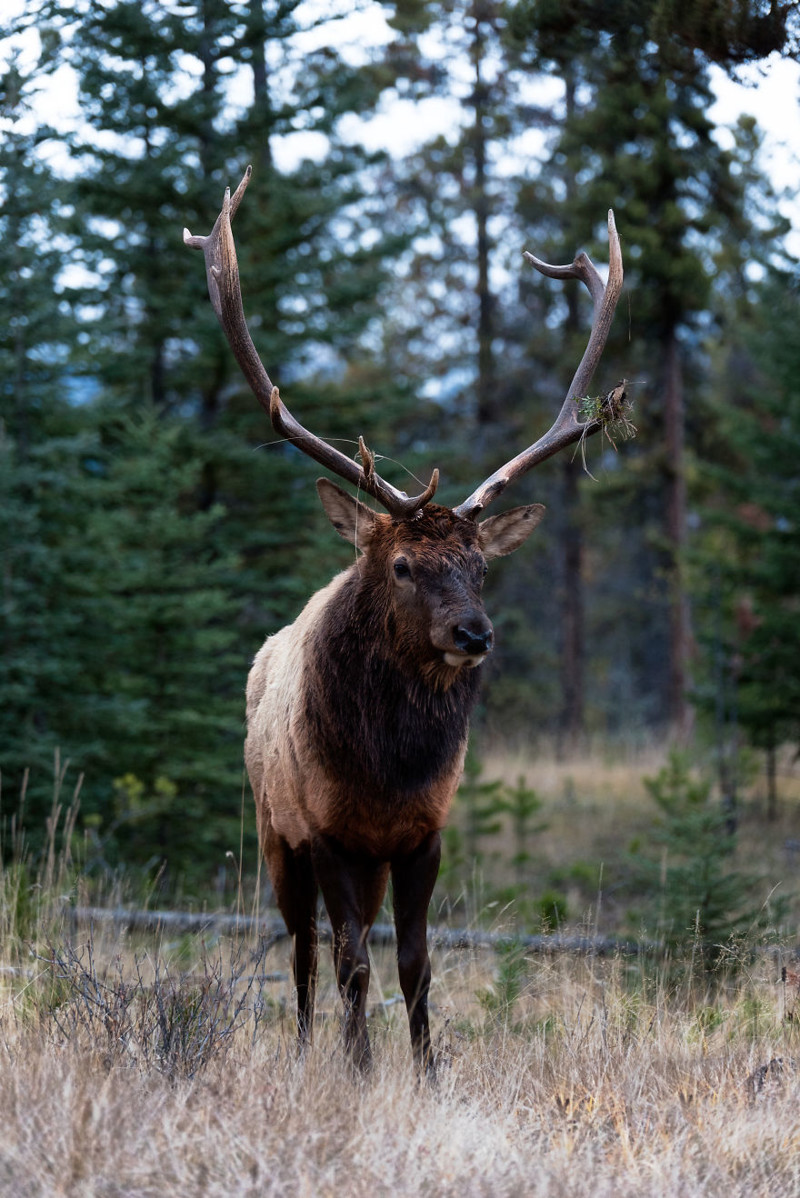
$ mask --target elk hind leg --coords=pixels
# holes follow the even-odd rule
[[[429,1028],[428,998],[431,976],[431,968],[427,945],[427,914],[439,868],[441,851],[441,835],[437,831],[429,836],[411,853],[393,860],[391,865],[399,979],[407,1009],[412,1049],[416,1066],[432,1078],[436,1073]]]
[[[315,999],[318,955],[317,908],[318,889],[308,844],[292,849],[286,840],[279,836],[270,826],[265,837],[264,852],[277,903],[293,941],[292,962],[296,993],[298,1042],[301,1049],[311,1042]]]

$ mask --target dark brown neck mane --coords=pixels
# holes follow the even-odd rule
[[[354,790],[364,786],[398,799],[422,791],[449,767],[460,750],[479,691],[480,670],[460,670],[447,690],[431,686],[423,671],[396,659],[387,643],[386,612],[355,566],[331,609],[325,614],[315,635],[313,668],[306,662],[305,712],[312,742],[327,773],[348,779]]]

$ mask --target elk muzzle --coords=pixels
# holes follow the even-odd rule
[[[481,612],[459,622],[452,630],[452,648],[444,652],[444,661],[452,667],[465,667],[472,668],[480,664],[492,650],[494,638],[493,627],[487,616]]]

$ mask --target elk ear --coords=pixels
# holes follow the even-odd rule
[[[546,509],[539,503],[515,508],[487,519],[478,525],[479,544],[486,560],[512,553],[521,546],[543,517]]]
[[[361,550],[365,550],[372,539],[378,515],[327,478],[319,478],[316,484],[318,493],[325,512],[338,534]]]

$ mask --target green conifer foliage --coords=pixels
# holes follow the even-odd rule
[[[742,315],[739,339],[729,355],[715,414],[716,453],[704,472],[705,495],[702,534],[698,547],[696,582],[708,668],[698,689],[699,700],[718,722],[725,718],[728,738],[742,731],[753,745],[767,750],[769,757],[769,813],[775,815],[775,752],[782,743],[800,745],[800,584],[800,543],[797,520],[798,501],[797,456],[800,451],[800,364],[795,335],[800,305],[795,271],[772,270],[758,291],[758,305]]]
[[[655,776],[644,781],[660,813],[648,840],[634,846],[632,861],[637,887],[651,891],[649,911],[638,913],[666,944],[678,946],[696,941],[701,960],[712,967],[733,936],[762,926],[769,914],[756,877],[738,867],[734,858],[736,838],[727,823],[726,813],[711,799],[711,781],[691,770],[685,757],[674,751],[663,769]]]
[[[4,199],[0,213],[0,545],[0,759],[5,815],[15,807],[27,768],[44,770],[51,789],[53,753],[57,745],[47,714],[55,679],[74,677],[76,666],[70,656],[70,629],[59,620],[58,601],[66,563],[59,541],[64,498],[72,488],[75,450],[80,438],[70,401],[69,350],[76,328],[61,275],[71,244],[64,230],[70,209],[70,194],[53,175],[39,151],[55,137],[47,126],[31,127],[31,101],[35,83],[14,57],[0,80],[0,116],[4,127],[0,147],[0,185]],[[37,807],[35,787],[30,795],[33,814],[44,832],[44,806]],[[47,493],[59,495],[56,505],[48,504]]]

